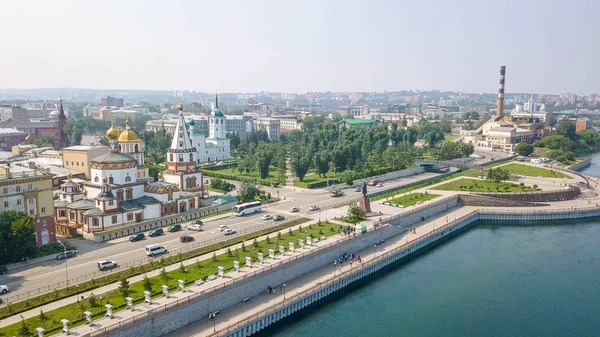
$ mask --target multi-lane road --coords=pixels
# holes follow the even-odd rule
[[[222,240],[226,237],[217,229],[222,225],[226,225],[240,232],[259,230],[271,225],[272,222],[261,220],[263,212],[255,215],[250,215],[240,218],[231,215],[221,219],[210,221],[205,221],[204,231],[196,232],[183,230],[175,233],[167,233],[162,236],[151,238],[147,236],[145,240],[130,243],[127,238],[115,240],[104,243],[99,243],[77,240],[72,242],[81,251],[79,255],[66,261],[48,261],[11,270],[8,275],[0,275],[0,284],[8,285],[11,289],[10,298],[17,295],[24,296],[29,292],[50,285],[65,281],[67,272],[70,286],[77,283],[76,278],[81,282],[85,281],[82,277],[98,272],[97,262],[104,259],[113,260],[123,266],[148,260],[143,247],[150,244],[160,244],[166,247],[169,251],[174,252],[184,249],[196,248],[200,243],[204,242]],[[276,204],[268,205],[264,211],[271,214],[282,214],[288,219],[294,215],[303,215],[316,218],[318,213],[308,214],[308,207],[314,205],[323,208],[359,198],[361,192],[356,192],[350,188],[344,189],[344,196],[332,198],[325,190],[300,192],[291,187],[284,187],[277,189],[265,188],[275,196],[278,190],[282,201]],[[369,187],[369,192],[388,189],[429,178],[438,174],[430,173],[416,175],[385,182],[383,187]],[[178,238],[185,234],[193,236],[195,241],[191,243],[181,243]],[[291,207],[300,207],[300,213],[288,212]]]

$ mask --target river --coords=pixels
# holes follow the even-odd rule
[[[592,221],[576,221],[558,224],[480,224],[464,234],[408,263],[399,266],[333,299],[329,299],[264,331],[260,336],[290,337],[307,336],[399,336],[449,336],[453,337],[484,336],[600,336],[600,244],[600,218]]]

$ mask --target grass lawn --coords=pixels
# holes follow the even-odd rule
[[[528,186],[521,186],[516,184],[505,182],[497,183],[489,181],[463,178],[432,188],[432,189],[437,190],[462,191],[479,192],[524,192],[538,190]]]
[[[412,193],[401,197],[399,197],[392,200],[391,199],[391,203],[397,205],[401,205],[405,207],[408,207],[417,204],[418,202],[430,200],[440,196],[440,195],[435,194],[423,193]]]
[[[311,186],[319,183],[325,184],[322,186],[327,186],[327,178],[319,175],[315,169],[311,169],[304,178],[301,183],[297,177],[294,178],[294,186],[304,188],[311,188]],[[339,174],[335,175],[333,172],[329,172],[325,175],[330,178],[329,179],[330,186],[337,183],[336,176],[339,180]]]
[[[395,196],[396,195],[406,193],[414,190],[419,189],[435,184],[458,177],[464,175],[466,171],[458,172],[442,178],[433,179],[429,181],[406,187],[380,194],[374,197],[370,198],[371,201],[375,201]]]
[[[512,174],[527,176],[536,177],[562,178],[572,179],[572,177],[568,175],[561,172],[549,169],[520,164],[515,163],[511,163],[501,167],[501,169],[507,171]]]
[[[326,222],[315,224],[293,232],[286,230],[274,235],[268,240],[257,242],[244,248],[240,248],[179,269],[174,270],[148,279],[153,297],[162,297],[161,285],[165,284],[169,286],[170,291],[178,291],[178,280],[185,280],[189,285],[197,280],[217,273],[217,266],[223,266],[226,272],[233,270],[233,260],[240,261],[240,266],[245,266],[245,256],[251,257],[254,263],[257,259],[259,251],[268,256],[268,249],[274,249],[278,255],[278,246],[282,245],[288,250],[288,242],[293,242],[298,246],[298,239],[304,239],[309,236],[318,237],[335,235],[338,231],[339,225]],[[44,313],[44,318],[37,316],[24,320],[33,337],[33,332],[36,327],[43,327],[48,335],[60,332],[62,328],[61,319],[65,318],[70,321],[70,328],[86,323],[83,311],[92,311],[94,319],[99,319],[105,309],[104,305],[108,303],[113,304],[113,314],[125,309],[126,305],[124,298],[119,291],[96,295],[94,300],[87,299]],[[134,298],[134,303],[138,304],[144,301],[144,281],[130,284],[128,296]],[[0,336],[19,336],[19,328],[23,323],[16,323],[1,329]],[[152,262],[159,267],[160,261]]]

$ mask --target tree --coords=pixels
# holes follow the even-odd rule
[[[523,142],[519,143],[518,143],[515,148],[515,152],[522,156],[528,156],[533,153],[534,149],[533,145]]]
[[[357,223],[366,219],[366,213],[360,208],[356,202],[352,202],[349,206],[347,217],[347,221],[351,223]]]
[[[296,154],[293,153],[291,163],[292,167],[296,175],[301,182],[303,181],[306,174],[310,168],[311,163],[310,156],[304,151],[300,151]]]
[[[260,196],[261,192],[260,190],[255,184],[247,182],[243,182],[238,192],[238,197],[242,203],[252,201],[254,201],[256,197]]]
[[[128,297],[130,285],[128,280],[126,279],[128,278],[122,278],[119,284],[119,291],[121,294],[123,298]]]
[[[342,181],[348,185],[353,185],[354,180],[356,176],[356,173],[352,170],[345,170],[341,175],[341,177]]]
[[[31,139],[24,141],[24,144],[29,144],[34,145],[38,147],[54,147],[54,138],[50,136],[44,135],[43,135],[32,139]]]
[[[562,136],[563,136],[572,141],[576,141],[577,139],[576,132],[576,128],[574,124],[567,120],[563,120],[556,128],[556,134]]]
[[[315,155],[314,158],[314,166],[317,171],[319,175],[325,177],[327,173],[329,170],[329,157],[326,151],[321,151],[321,152]]]
[[[272,148],[269,144],[265,143],[260,143],[255,154],[256,161],[255,162],[261,179],[266,179],[269,174],[269,168],[273,159],[275,154]]]
[[[493,168],[488,171],[487,179],[496,183],[500,183],[501,182],[509,179],[510,178],[510,174],[506,171],[505,171],[500,168]]]
[[[147,291],[151,292],[152,290],[152,286],[151,282],[147,276],[146,273],[143,278],[143,287],[145,291]]]
[[[33,239],[35,231],[35,226],[32,218],[22,212],[10,211],[0,212],[0,265],[2,265],[20,261],[25,257],[31,256],[36,250],[36,244]]]
[[[18,336],[21,337],[29,337],[33,336],[31,331],[29,327],[26,323],[25,320],[22,320],[18,330]]]

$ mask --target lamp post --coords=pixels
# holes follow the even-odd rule
[[[103,316],[103,301],[102,303],[103,297],[101,296],[99,296],[100,302],[101,302],[100,306],[101,310],[101,316]]]
[[[57,240],[58,243],[63,246],[63,255],[65,262],[65,272],[66,288],[68,291],[68,260],[66,252],[66,246],[59,240]]]
[[[334,260],[334,279],[336,275],[337,265],[337,260]]]
[[[76,287],[76,292],[75,290],[76,295],[76,299],[79,304],[78,288],[79,285],[78,284],[74,287]]]
[[[286,293],[286,285],[285,282],[282,286],[283,290],[284,301],[285,301]]]

